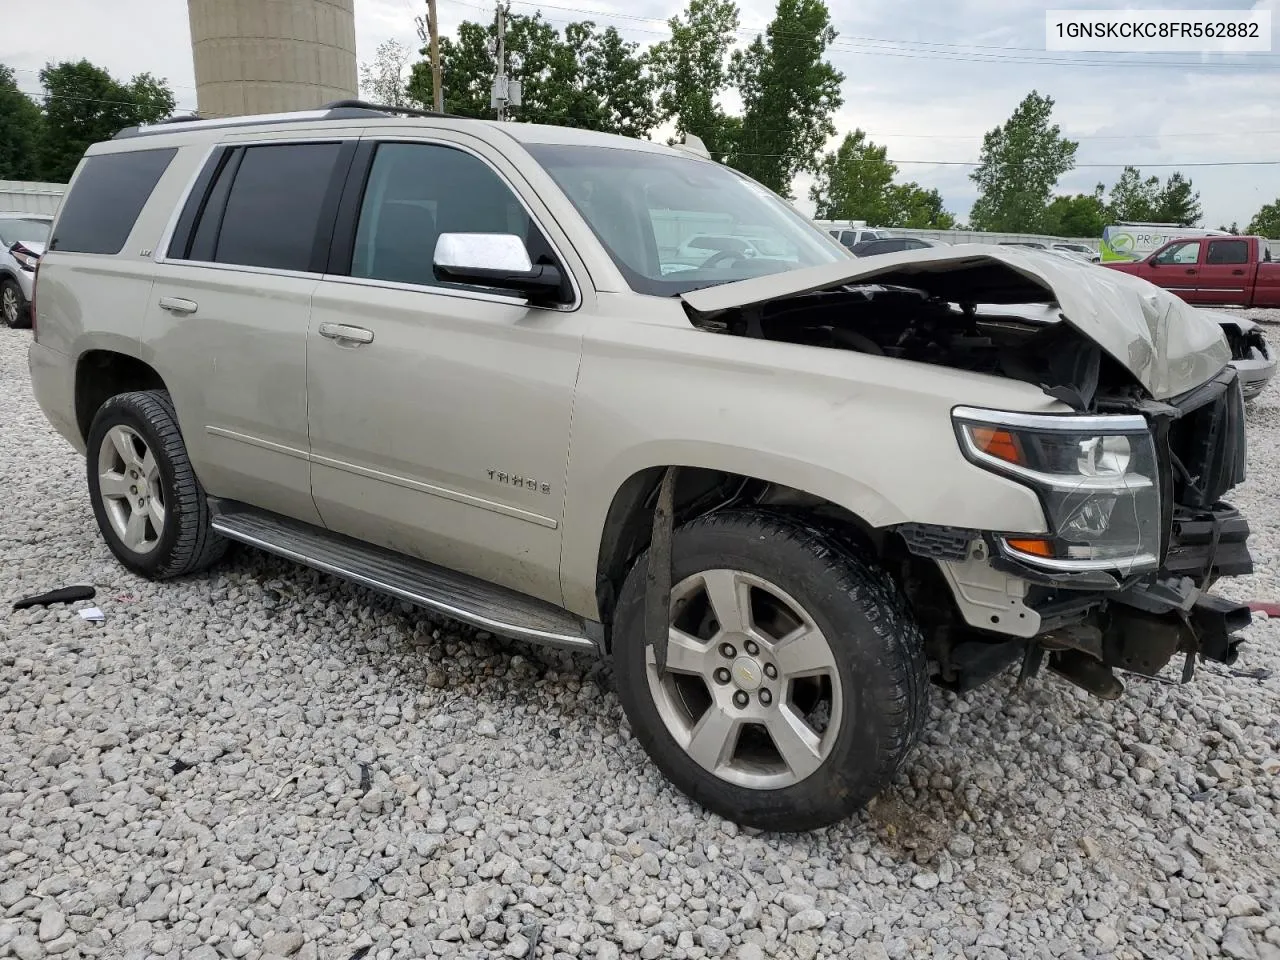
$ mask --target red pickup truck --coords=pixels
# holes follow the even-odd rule
[[[1234,237],[1211,236],[1176,240],[1168,243],[1143,260],[1128,262],[1106,262],[1104,266],[1139,276],[1176,294],[1189,303],[1254,306],[1280,306],[1280,263],[1272,263],[1266,240],[1258,237]]]

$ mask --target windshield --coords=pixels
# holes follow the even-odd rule
[[[0,219],[0,241],[7,247],[17,242],[33,242],[46,243],[50,232],[50,225],[48,221],[33,219]]]
[[[527,148],[583,216],[635,292],[671,297],[709,286],[843,260],[845,255],[823,232],[766,189],[726,167],[707,161],[623,148],[528,143]]]

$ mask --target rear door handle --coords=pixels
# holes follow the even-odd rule
[[[1195,268],[1191,268],[1186,270],[1187,275],[1192,275],[1196,273],[1196,269]]]
[[[342,324],[324,322],[319,325],[319,332],[321,336],[338,341],[359,344],[371,343],[374,339],[373,331],[360,327]]]
[[[184,315],[194,314],[198,309],[198,303],[191,300],[175,297],[165,296],[160,298],[158,302],[160,307],[175,314]]]

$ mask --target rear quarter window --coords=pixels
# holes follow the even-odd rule
[[[120,253],[138,217],[159,180],[178,151],[175,147],[90,156],[87,160],[64,202],[49,245],[50,250],[69,252],[112,255]]]

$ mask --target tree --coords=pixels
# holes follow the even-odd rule
[[[729,82],[729,54],[739,22],[739,11],[733,0],[692,0],[683,14],[667,21],[672,37],[653,46],[648,55],[650,68],[656,77],[659,91],[658,106],[663,120],[673,120],[678,136],[692,134],[701,138],[714,158],[721,161],[730,150],[739,125],[729,118],[719,104],[719,98]]]
[[[172,114],[176,102],[166,81],[158,80],[148,73],[138,74],[127,85],[117,81],[106,71],[83,60],[46,66],[39,75],[46,92],[43,133],[38,154],[38,169],[41,180],[64,182],[69,179],[85,150],[92,143],[112,138],[121,128],[165,119]]]
[[[870,142],[862,129],[855,129],[854,133],[846,135],[836,151],[825,155],[819,163],[809,195],[816,207],[815,218],[831,220],[860,219],[874,226],[885,226],[891,215],[889,191],[897,171],[896,165],[886,160],[887,148]]]
[[[1118,222],[1156,222],[1155,213],[1160,197],[1160,185],[1158,177],[1153,176],[1143,179],[1139,170],[1132,166],[1126,166],[1110,192],[1110,208],[1112,217]]]
[[[379,44],[372,62],[360,65],[360,86],[365,97],[375,103],[401,107],[419,107],[432,101],[430,97],[425,101],[418,100],[409,93],[406,75],[412,53],[394,38]]]
[[[1099,182],[1091,194],[1079,193],[1072,196],[1062,195],[1054,197],[1046,211],[1044,229],[1047,234],[1063,237],[1101,237],[1104,229],[1110,221],[1110,211],[1104,198],[1105,186]]]
[[[1225,225],[1220,225],[1217,229],[1221,230],[1230,234],[1238,236],[1240,232],[1237,221],[1233,221],[1229,227]]]
[[[955,216],[944,209],[942,196],[937,189],[924,189],[914,182],[895,184],[889,190],[891,213],[884,225],[890,227],[946,230],[956,228]]]
[[[1111,191],[1110,200],[1111,213],[1115,220],[1123,222],[1140,222],[1173,223],[1182,226],[1192,226],[1200,220],[1202,215],[1198,192],[1194,191],[1190,180],[1175,171],[1162,186],[1157,176],[1143,177],[1136,167],[1126,166]]]
[[[778,0],[777,11],[764,36],[758,35],[745,51],[736,51],[731,60],[730,74],[739,91],[744,107],[738,144],[729,155],[729,163],[787,198],[796,172],[816,169],[819,150],[836,131],[830,117],[843,104],[840,88],[844,76],[823,58],[836,35],[824,0]]]
[[[1280,197],[1277,200],[1263,206],[1251,219],[1246,229],[1247,234],[1260,236],[1272,239],[1280,238]]]
[[[941,195],[935,190],[925,190],[915,183],[895,184],[897,166],[886,159],[886,148],[870,142],[860,128],[846,136],[836,151],[825,155],[818,164],[810,196],[816,207],[815,216],[820,219],[861,219],[874,226],[948,229],[954,225],[954,217],[943,209]]]
[[[971,219],[974,229],[997,232],[1041,232],[1044,227],[1050,195],[1059,178],[1073,168],[1077,143],[1062,136],[1059,125],[1050,123],[1054,100],[1033,90],[1023,100],[1006,123],[989,131],[984,137],[979,167],[969,176],[979,187],[979,196],[972,209]]]
[[[1165,223],[1175,223],[1181,226],[1192,226],[1202,218],[1202,211],[1199,201],[1199,193],[1193,190],[1191,182],[1180,173],[1175,171],[1168,179],[1159,194],[1155,212],[1155,221]]]
[[[37,180],[37,154],[42,119],[40,110],[33,100],[19,90],[13,69],[0,65],[0,180]]]
[[[496,65],[489,51],[489,42],[494,29],[471,21],[464,21],[459,25],[457,39],[442,35],[439,40],[444,108],[445,112],[462,117],[481,118],[494,116],[489,100]],[[420,51],[425,58],[412,65],[406,91],[408,98],[425,103],[432,102],[432,70],[428,49]]]
[[[507,20],[508,76],[522,82],[522,104],[510,110],[514,118],[528,122],[558,124],[634,136],[646,136],[659,121],[654,101],[655,84],[637,45],[625,41],[614,27],[599,32],[591,21],[568,24],[564,37],[538,13],[532,16],[512,15]],[[457,38],[440,38],[442,82],[446,112],[461,116],[493,118],[490,95],[497,64],[492,51],[497,27],[467,21],[460,25]],[[430,96],[432,74],[429,59],[413,65],[407,95],[416,99]]]

